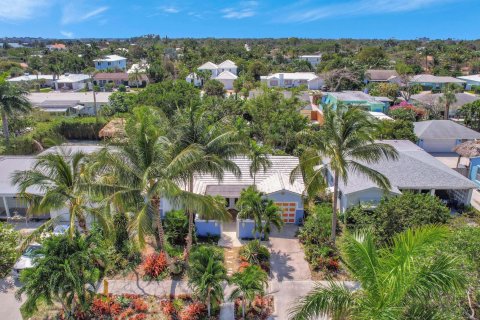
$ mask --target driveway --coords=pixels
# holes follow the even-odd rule
[[[294,225],[286,224],[280,232],[275,231],[271,233],[269,243],[268,245],[271,253],[271,274],[272,280],[281,281],[295,280],[296,281],[310,280],[311,276],[309,266],[305,258],[304,252],[298,240],[295,236],[298,227]]]
[[[0,319],[17,320],[22,320],[22,317],[20,313],[20,308],[22,301],[16,300],[15,295],[16,290],[19,288],[19,283],[14,281],[10,276],[5,279],[0,280]]]

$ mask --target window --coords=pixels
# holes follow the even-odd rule
[[[274,204],[279,207],[282,213],[281,214],[282,218],[285,223],[295,223],[296,207],[296,203],[294,202],[278,202]]]
[[[109,67],[111,64],[111,62],[108,62]]]
[[[278,86],[278,80],[271,80],[270,82],[270,86]]]

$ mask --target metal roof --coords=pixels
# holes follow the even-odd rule
[[[468,139],[466,140],[475,139],[480,139],[480,133],[455,122],[450,120],[427,120],[429,121],[414,122],[414,131],[416,135],[419,139]]]

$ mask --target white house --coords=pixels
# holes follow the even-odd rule
[[[93,92],[66,92],[52,91],[54,92],[44,93],[32,92],[27,97],[33,106],[45,112],[60,113],[70,113],[93,115],[94,113],[94,101]],[[109,98],[112,92],[97,92],[95,95],[97,110],[102,110],[100,109],[109,104]]]
[[[40,81],[44,82],[45,86],[47,86],[51,87],[54,85],[53,76],[54,75],[39,74],[37,75],[25,73],[24,75],[8,79],[7,80],[7,81],[15,83],[29,82],[36,81]]]
[[[478,75],[463,76],[457,77],[459,79],[466,82],[466,89],[469,90],[473,87],[471,86],[476,86],[480,87],[480,74],[476,74]]]
[[[308,89],[313,90],[318,90],[322,88],[324,84],[324,80],[312,72],[296,72],[294,73],[277,73],[266,76],[261,76],[261,81],[267,84],[268,87],[275,87],[288,88],[297,87],[301,85],[305,85]]]
[[[227,71],[235,75],[237,75],[237,66],[233,61],[229,60],[226,60],[224,61],[218,65],[218,74],[220,74],[223,72]]]
[[[116,55],[107,55],[102,58],[96,59],[93,60],[95,65],[96,70],[105,70],[109,69],[116,70],[114,69],[126,70],[127,66],[127,59],[123,57]]]
[[[90,76],[85,74],[70,74],[66,73],[66,74],[60,76],[55,82],[55,90],[69,90],[78,91],[84,89],[87,85],[88,81],[89,83]]]
[[[382,160],[376,163],[361,163],[366,166],[381,173],[388,178],[391,185],[391,190],[383,190],[364,175],[357,171],[348,172],[348,184],[340,178],[339,187],[339,207],[342,212],[355,205],[376,205],[383,197],[399,195],[406,191],[418,193],[429,193],[449,202],[454,202],[469,205],[471,200],[472,192],[477,185],[456,171],[448,167],[437,159],[410,141],[404,140],[383,140],[379,141],[393,146],[398,152],[398,160]],[[328,161],[324,162],[328,169]],[[333,178],[329,183],[333,186]],[[333,175],[329,171],[329,178]]]
[[[303,55],[299,56],[299,59],[302,60],[309,62],[313,67],[316,67],[321,61],[322,55],[320,54],[316,54],[318,55]]]
[[[219,74],[217,65],[209,61],[205,63],[198,68],[199,71],[208,71],[211,73],[211,77],[213,78],[217,76]]]
[[[236,75],[229,71],[223,71],[216,77],[214,79],[220,82],[224,85],[224,89],[228,90],[232,90],[234,81],[238,78]]]
[[[429,121],[414,122],[414,131],[419,140],[417,144],[427,152],[436,153],[451,153],[456,145],[469,140],[475,140],[480,139],[480,133],[466,127],[451,120],[427,120]]]
[[[203,85],[203,80],[195,73],[190,73],[186,78],[185,80],[189,83],[193,84],[194,86],[199,87]]]

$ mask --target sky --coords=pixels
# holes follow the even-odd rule
[[[150,34],[156,34],[173,38],[184,37],[201,38],[205,37],[228,38],[270,38],[289,37],[312,38],[376,38],[415,39],[421,37],[428,37],[432,39],[480,39],[480,0],[249,0],[245,1],[233,0],[98,0],[0,0],[0,37],[25,36],[62,39],[85,38],[125,38]]]

